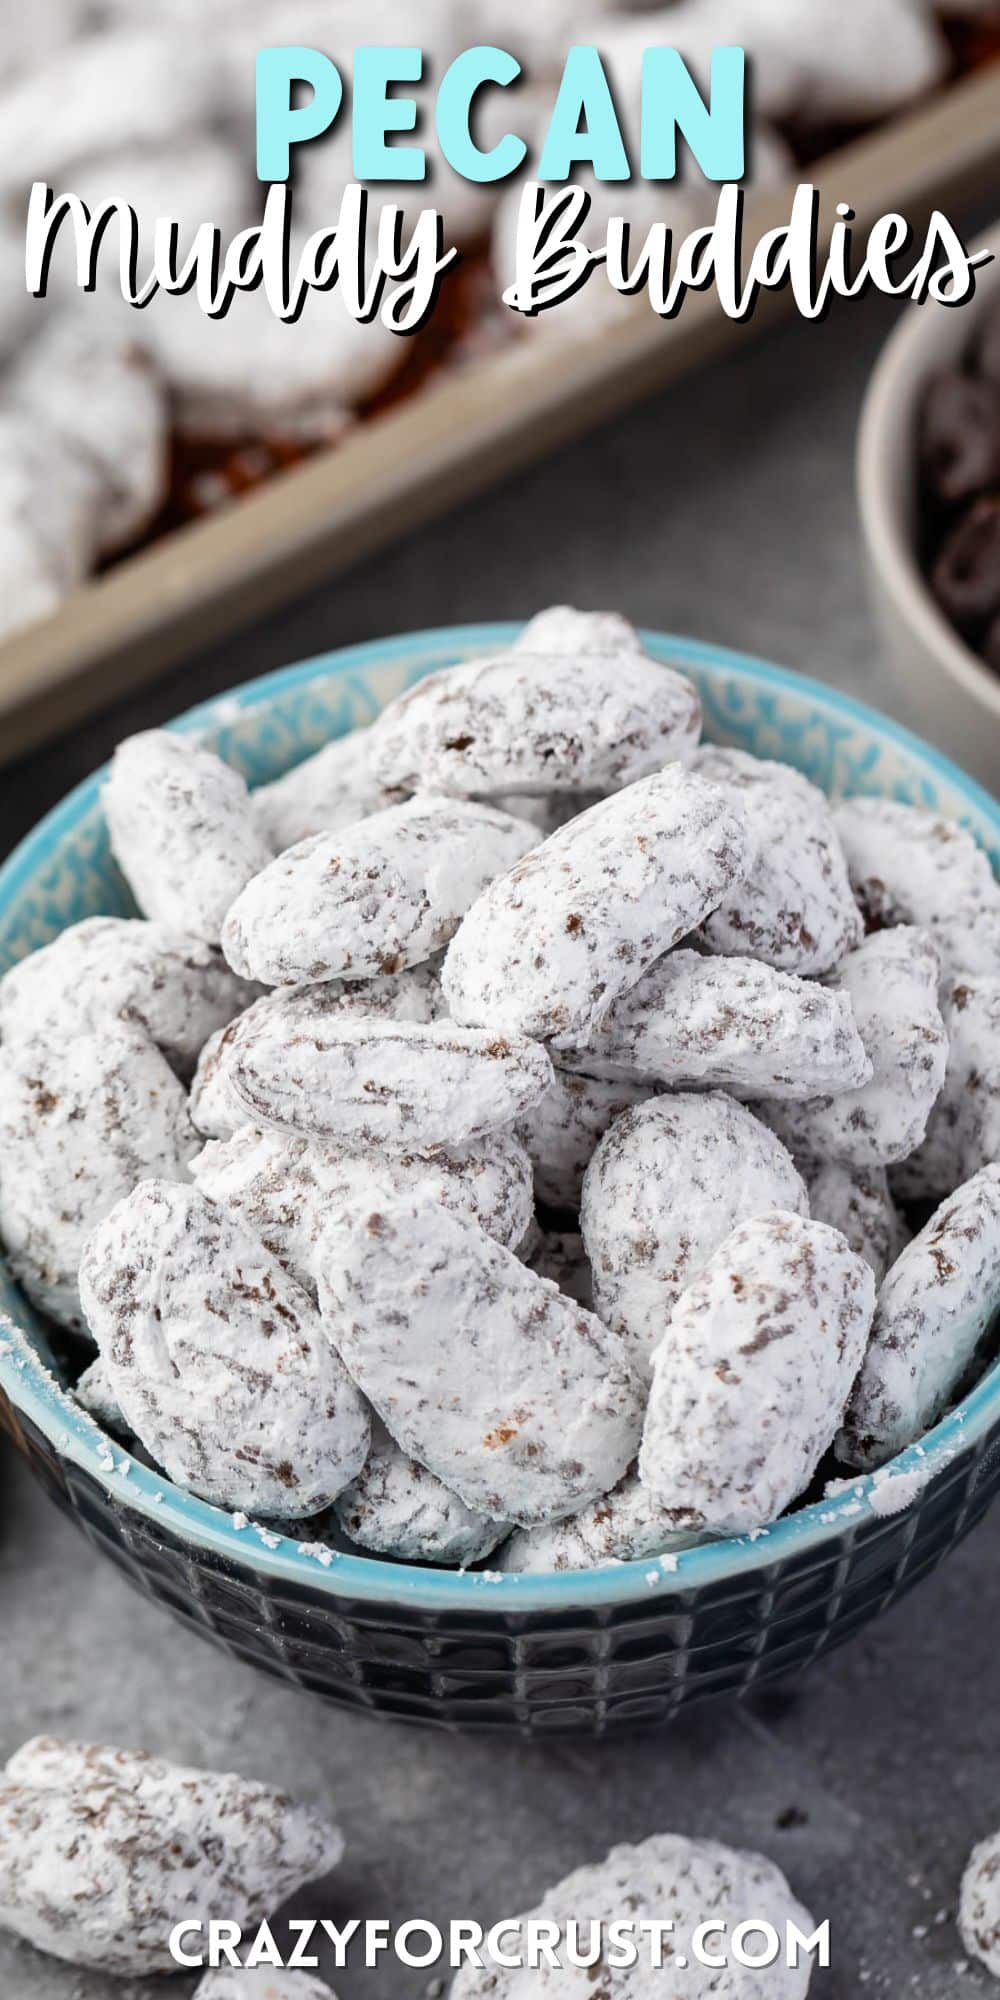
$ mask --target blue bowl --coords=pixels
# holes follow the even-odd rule
[[[539,1734],[570,1730],[595,1733],[667,1720],[696,1699],[743,1692],[799,1669],[847,1638],[927,1572],[980,1519],[1000,1481],[1000,1368],[993,1369],[961,1405],[890,1468],[759,1533],[655,1560],[552,1575],[459,1574],[305,1547],[253,1525],[239,1530],[227,1514],[184,1493],[105,1439],[66,1393],[51,1335],[0,1264],[0,1419],[53,1498],[138,1587],[241,1658],[340,1704],[434,1724]],[[938,808],[969,827],[999,865],[1000,806],[957,768],[890,720],[814,682],[750,658],[681,639],[645,633],[651,654],[678,663],[698,682],[710,739],[790,761],[830,793],[876,793]],[[438,631],[348,649],[272,675],[185,716],[176,727],[200,732],[253,783],[274,779],[332,736],[369,722],[386,702],[427,672],[510,642],[515,627],[481,626]],[[0,870],[0,971],[84,916],[129,911],[129,900],[109,854],[97,773],[51,813]]]

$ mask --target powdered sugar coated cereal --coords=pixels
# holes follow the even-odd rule
[[[128,739],[116,749],[103,798],[114,855],[144,915],[198,935],[209,943],[219,943],[227,911],[249,881],[269,864],[270,852],[258,830],[245,783],[234,769],[189,737],[155,730]]]
[[[576,1069],[600,1076],[674,1088],[718,1088],[740,1097],[766,1096],[794,1101],[814,1097],[819,1091],[842,1092],[866,1082],[873,1072],[859,1035],[848,995],[745,958],[723,959],[680,948],[659,959],[632,989],[618,998],[601,1023],[585,1040],[558,1037],[555,1049]]]
[[[195,1990],[194,2000],[336,2000],[336,1996],[328,1985],[312,1973],[293,1969],[276,1970],[265,1967],[246,1968],[223,1967],[208,1973]]]
[[[615,791],[674,761],[688,762],[700,731],[700,705],[694,685],[681,674],[648,658],[632,626],[613,614],[583,614],[561,606],[534,619],[513,648],[492,658],[478,659],[431,674],[391,704],[373,726],[372,765],[382,784],[407,790],[438,789],[464,796],[562,791]]]
[[[909,1237],[906,1227],[894,1201],[886,1171],[877,1167],[865,1169],[847,1167],[833,1160],[819,1161],[799,1158],[797,1162],[807,1187],[812,1217],[840,1231],[855,1252],[871,1265],[878,1285],[899,1256]]]
[[[434,1475],[403,1451],[378,1420],[374,1420],[371,1452],[362,1471],[338,1499],[334,1508],[343,1531],[361,1547],[400,1560],[466,1567],[486,1558],[509,1533],[509,1523],[473,1512]]]
[[[757,847],[757,859],[749,874],[707,919],[702,932],[710,950],[726,955],[744,955],[805,977],[830,971],[861,940],[862,926],[829,805],[823,794],[794,768],[732,749],[704,746],[698,751],[692,767],[707,780],[730,792],[744,809]]]
[[[144,1029],[179,1075],[189,1076],[203,1044],[251,1002],[254,990],[234,975],[219,954],[193,935],[141,920],[97,916],[69,927],[47,945],[23,958],[0,982],[0,1034],[6,1045],[40,1036],[57,1045],[76,1034],[101,1031],[105,1023],[117,1019]]]
[[[748,1109],[720,1093],[654,1098],[626,1112],[613,1124],[598,1147],[584,1180],[581,1227],[593,1272],[595,1311],[628,1341],[636,1367],[648,1374],[678,1298],[737,1224],[776,1209],[809,1215],[806,1187],[784,1147]]]
[[[191,1091],[191,1116],[198,1130],[208,1137],[228,1138],[246,1122],[246,1109],[232,1087],[241,1045],[251,1042],[270,1013],[282,1017],[287,1006],[293,1005],[297,1027],[326,1018],[367,1017],[424,1023],[443,1018],[447,1012],[440,986],[439,961],[435,959],[400,973],[365,980],[343,981],[276,989],[264,995],[229,1025],[209,1038],[202,1049]]]
[[[233,1089],[250,1121],[360,1147],[423,1151],[460,1145],[523,1117],[551,1083],[552,1066],[544,1047],[524,1036],[505,1037],[488,1030],[454,1028],[449,1021],[420,1024],[363,1018],[301,1020],[297,1001],[263,1015],[252,1037],[241,1038],[233,1073]]]
[[[479,1223],[494,1238],[512,1250],[522,1242],[533,1215],[531,1169],[527,1155],[509,1130],[492,1134],[465,1148],[438,1151],[432,1159],[405,1153],[350,1152],[318,1141],[245,1126],[225,1142],[211,1142],[191,1163],[192,1178],[209,1199],[233,1210],[308,1290],[314,1290],[322,1265],[323,1236],[330,1214],[359,1197],[374,1207],[401,1194],[419,1194]]]
[[[744,817],[713,787],[674,764],[605,800],[564,827],[488,888],[465,918],[447,953],[442,980],[453,1017],[463,1023],[580,1042],[600,1024],[618,996],[634,985],[649,965],[704,919],[752,863],[753,847]]]
[[[948,1063],[943,1087],[931,1112],[923,1143],[896,1172],[896,1188],[905,1199],[942,1198],[991,1162],[1000,1159],[1000,978],[963,974],[946,982],[942,990],[942,1011],[948,1043]]]
[[[345,1847],[339,1830],[316,1812],[261,1784],[233,1775],[191,1770],[136,1752],[40,1738],[26,1744],[8,1763],[0,1779],[0,1924],[32,1945],[66,1962],[128,1977],[177,1971],[167,1942],[176,1923],[224,1916],[251,1932],[298,1888],[336,1868]]]
[[[847,862],[853,888],[870,929],[907,923],[935,930],[940,925],[942,958],[946,971],[982,970],[1000,973],[1000,957],[994,964],[966,963],[968,953],[978,953],[977,933],[996,924],[1000,908],[1000,888],[987,857],[970,832],[940,814],[891,799],[862,797],[845,801],[835,810],[835,821]]]
[[[497,1556],[498,1567],[505,1573],[533,1573],[588,1570],[608,1563],[639,1560],[696,1546],[704,1537],[674,1529],[669,1513],[659,1507],[633,1468],[614,1489],[594,1500],[571,1517],[545,1526],[515,1531]]]
[[[393,974],[430,957],[446,944],[484,887],[537,843],[537,829],[493,808],[466,801],[429,797],[409,800],[334,832],[318,834],[276,858],[237,898],[226,919],[222,941],[227,958],[237,971],[271,985]]]
[[[48,428],[76,456],[93,469],[97,482],[95,537],[100,554],[113,554],[134,541],[157,513],[166,496],[168,481],[168,413],[164,388],[145,354],[128,340],[111,337],[107,330],[81,314],[57,318],[24,350],[5,389],[17,409]]]
[[[308,1296],[236,1215],[208,1201],[197,1189],[148,1180],[114,1208],[89,1239],[79,1273],[85,1316],[102,1352],[111,1388],[134,1432],[175,1483],[222,1507],[278,1518],[303,1518],[326,1507],[360,1470],[371,1444],[367,1410],[331,1343],[331,1335]]]
[[[834,984],[847,995],[873,1074],[859,1089],[805,1103],[762,1105],[760,1110],[794,1152],[833,1158],[856,1168],[889,1165],[907,1158],[922,1141],[929,1117],[945,1079],[949,1045],[937,998],[940,963],[930,934],[906,925],[871,935],[842,962]]]
[[[337,831],[383,809],[391,801],[367,768],[371,729],[357,729],[331,741],[280,778],[252,791],[252,804],[266,842],[276,855],[322,832]]]
[[[402,1448],[425,1465],[474,1510],[527,1525],[564,1516],[617,1483],[635,1454],[641,1423],[642,1395],[619,1338],[468,1222],[424,1202],[401,1201],[377,1210],[357,1205],[332,1218],[326,1241],[328,1265],[319,1293],[346,1364]]]
[[[201,309],[195,292],[154,299],[144,335],[158,366],[170,384],[174,425],[183,436],[224,442],[257,438],[330,444],[349,430],[353,408],[377,392],[406,359],[407,341],[378,318],[363,322],[352,317],[340,286],[309,289],[298,319],[278,318],[263,287],[238,290],[224,319],[209,319]],[[306,233],[293,227],[289,257],[290,271],[295,272],[306,249]],[[315,33],[323,34],[321,13]]]
[[[959,1389],[1000,1309],[1000,1165],[990,1164],[952,1194],[900,1256],[881,1287],[868,1351],[847,1411],[843,1432],[837,1441],[838,1456],[849,1466],[872,1471],[923,1435],[940,1416]]]
[[[110,131],[121,149],[164,142],[176,146],[180,138],[214,123],[214,82],[190,39],[139,28],[134,31],[85,36],[58,50],[49,46],[46,62],[12,83],[0,99],[0,114],[10,144],[5,144],[0,177],[6,189],[28,187],[34,180],[74,187],[73,170],[89,157],[106,151]],[[64,115],[54,123],[50,106],[57,102],[64,106]]]
[[[104,483],[99,470],[56,433],[41,426],[28,414],[9,409],[0,413],[0,637],[52,614],[86,577],[96,557],[96,533]]]
[[[653,1363],[653,1382],[639,1462],[640,1478],[678,1526],[739,1533],[769,1525],[802,1492],[831,1442],[865,1350],[875,1304],[874,1275],[836,1230],[794,1214],[778,1212],[746,1222],[734,1230],[679,1299]]]
[[[551,1085],[518,1128],[533,1162],[537,1200],[555,1209],[579,1208],[584,1174],[598,1142],[614,1119],[631,1105],[642,1101],[649,1093],[643,1085],[579,1075],[557,1068]]]
[[[629,1925],[661,1921],[666,1911],[675,1925],[668,1942],[675,1957],[686,1959],[683,1990],[686,2000],[805,2000],[811,1980],[812,1961],[804,1959],[793,1968],[778,1963],[757,1971],[732,1962],[720,1969],[699,1965],[693,1939],[709,1913],[728,1934],[751,1913],[783,1936],[793,1923],[807,1937],[816,1929],[808,1912],[798,1903],[781,1871],[764,1856],[708,1841],[661,1833],[636,1846],[618,1846],[602,1862],[578,1869],[543,1895],[535,1909],[513,1920],[522,1927],[531,1919],[555,1920],[563,1941],[569,1921],[576,1920],[579,1936],[586,1938],[590,1922],[621,1922],[626,1912]],[[565,1966],[551,1978],[535,1969],[461,1968],[452,1987],[452,2000],[535,2000],[541,1986],[553,1984],[567,2000],[590,2000],[594,1990],[593,1968]],[[601,2000],[658,2000],[673,1978],[669,1969],[655,1969],[638,1935],[639,1964],[622,1968],[606,1962],[601,1969]]]
[[[958,1921],[964,1947],[996,1977],[1000,1979],[1000,1833],[996,1833],[975,1847],[970,1855],[962,1880]]]
[[[185,1094],[160,1053],[139,1028],[110,1020],[100,1033],[77,1036],[62,1046],[42,1040],[24,1041],[0,1052],[0,1233],[14,1273],[35,1305],[61,1324],[78,1331],[82,1325],[77,1276],[82,1251],[89,1234],[115,1204],[148,1176],[182,1181],[198,1145],[189,1119]]]

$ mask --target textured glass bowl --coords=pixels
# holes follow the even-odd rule
[[[568,1574],[509,1576],[453,1573],[307,1549],[255,1525],[238,1529],[228,1515],[185,1494],[107,1441],[64,1392],[49,1335],[0,1264],[0,1419],[50,1495],[135,1585],[244,1660],[344,1705],[438,1725],[541,1734],[568,1730],[600,1732],[667,1720],[692,1700],[740,1693],[799,1669],[854,1633],[930,1569],[980,1518],[1000,1482],[1000,1367],[894,1467],[759,1533],[657,1560]],[[653,655],[679,662],[701,687],[708,737],[795,764],[827,791],[878,793],[934,806],[968,824],[999,864],[1000,806],[939,754],[868,709],[797,675],[690,641],[646,634]],[[507,643],[514,628],[475,626],[358,647],[278,673],[188,715],[177,727],[199,731],[254,783],[278,776],[333,735],[370,721],[387,700],[431,669]],[[80,918],[131,908],[108,852],[97,773],[50,815],[0,870],[0,971]]]

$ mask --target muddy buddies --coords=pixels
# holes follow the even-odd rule
[[[40,1737],[26,1743],[0,1771],[0,1924],[39,1951],[95,1975],[94,1992],[100,1975],[133,1979],[207,1967],[192,2000],[336,2000],[332,1988],[318,1975],[317,1944],[330,1942],[338,1969],[394,1955],[409,1967],[436,1963],[455,1971],[451,2000],[534,1994],[551,1983],[574,1995],[588,1995],[599,1966],[608,2000],[661,1994],[675,1964],[690,1968],[692,2000],[805,2000],[815,1964],[829,1965],[829,1923],[815,1923],[778,1866],[763,1854],[667,1832],[613,1851],[549,1889],[536,1909],[497,1921],[403,1922],[297,1918],[284,1931],[279,1907],[310,1884],[321,1897],[346,1848],[338,1826],[315,1809],[241,1776],[184,1768],[146,1754],[102,1745]],[[426,1990],[444,1996],[443,1978]]]
[[[1000,1297],[1000,992],[991,941],[1000,927],[1000,888],[971,834],[923,808],[875,798],[829,799],[796,769],[700,738],[700,698],[682,672],[654,661],[624,617],[555,608],[534,619],[508,651],[434,672],[361,728],[256,793],[200,739],[154,730],[119,747],[104,796],[112,845],[138,914],[89,918],[22,962],[0,983],[0,1225],[11,1266],[31,1300],[73,1341],[81,1405],[119,1440],[197,1498],[322,1549],[507,1576],[651,1560],[673,1565],[705,1539],[760,1532],[843,1474],[876,1473],[934,1424],[988,1359]]]
[[[38,1738],[25,1744],[0,1771],[0,1925],[58,1959],[122,1977],[177,1971],[168,1942],[175,1925],[222,1910],[247,1927],[264,1919],[291,1893],[329,1873],[341,1860],[345,1844],[339,1829],[312,1810],[267,1787],[235,1775],[188,1769],[137,1752],[105,1746]]]

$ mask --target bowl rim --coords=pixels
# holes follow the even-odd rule
[[[944,303],[930,302],[903,313],[883,347],[869,381],[862,406],[856,448],[855,477],[861,527],[871,568],[897,613],[925,652],[994,717],[1000,721],[1000,678],[958,634],[936,602],[918,562],[912,530],[890,475],[896,441],[902,428],[909,449],[913,442],[916,396],[927,374],[944,362],[935,350],[934,332],[943,322],[953,331],[957,314]],[[999,224],[975,242],[974,251],[989,250],[997,261],[981,270],[977,290],[983,303],[1000,290],[1000,228]]]
[[[16,1322],[0,1310],[0,1387],[17,1413],[37,1428],[59,1455],[88,1473],[111,1500],[144,1516],[149,1530],[163,1529],[216,1557],[254,1568],[271,1579],[336,1599],[420,1614],[556,1614],[579,1610],[610,1613],[614,1607],[687,1595],[832,1545],[862,1524],[891,1532],[896,1519],[934,1476],[986,1437],[1000,1418],[1000,1363],[921,1440],[874,1474],[851,1477],[837,1496],[819,1500],[763,1530],[659,1557],[612,1563],[583,1571],[507,1574],[486,1570],[454,1571],[335,1551],[293,1539],[254,1521],[238,1528],[231,1514],[194,1497],[143,1464],[101,1429],[59,1385]],[[401,659],[413,663],[501,649],[517,635],[519,623],[488,623],[433,629],[339,649],[275,671],[199,705],[166,725],[184,732],[219,728],[280,692]],[[811,700],[837,717],[857,723],[919,758],[995,825],[1000,847],[1000,803],[938,751],[896,722],[846,694],[797,672],[710,642],[642,630],[646,649],[661,662],[734,671],[757,686]],[[54,846],[98,801],[107,764],[76,786],[19,844],[0,869],[0,910],[7,908],[50,856]],[[889,1481],[906,1480],[899,1493],[868,1504]]]

